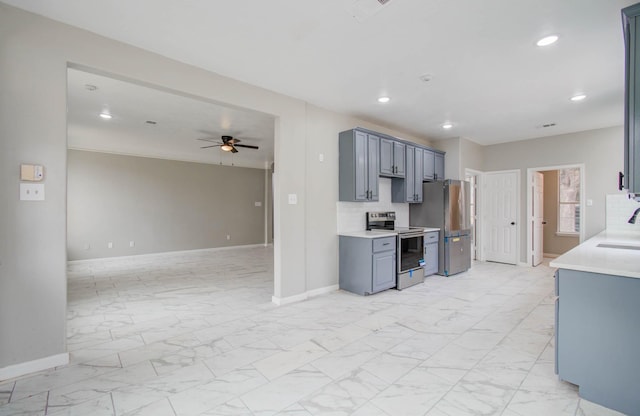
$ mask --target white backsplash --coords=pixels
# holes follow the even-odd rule
[[[606,196],[606,226],[607,230],[620,231],[640,231],[640,214],[635,224],[629,224],[628,221],[636,209],[640,207],[640,203],[632,199],[629,199],[627,194],[612,194]]]
[[[409,203],[391,203],[391,178],[379,178],[379,201],[375,202],[337,202],[337,232],[352,232],[365,230],[366,226],[366,213],[374,211],[396,211],[396,226],[401,227],[409,227]]]

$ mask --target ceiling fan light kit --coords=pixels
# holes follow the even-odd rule
[[[239,147],[251,149],[259,149],[259,146],[238,144],[242,140],[236,139],[231,136],[223,135],[221,138],[221,143],[200,147],[203,148],[220,147],[221,150],[226,152],[237,153],[238,151],[236,147]],[[217,139],[209,138],[201,138],[200,140],[215,143]]]

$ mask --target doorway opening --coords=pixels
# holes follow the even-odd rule
[[[542,263],[545,258],[554,258],[566,252],[584,241],[585,208],[584,177],[584,164],[568,165],[532,168],[528,168],[527,182],[527,264],[534,267]]]
[[[479,221],[480,216],[479,211],[480,211],[479,196],[478,190],[480,185],[482,172],[471,169],[465,169],[465,180],[469,182],[470,194],[469,202],[470,208],[471,241],[471,256],[472,260],[477,260],[481,258],[479,251],[479,246],[478,242],[481,241]]]

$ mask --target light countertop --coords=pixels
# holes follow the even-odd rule
[[[397,236],[397,232],[374,231],[369,231],[361,230],[363,231],[343,232],[338,233],[339,236],[343,236],[363,238],[380,238],[384,237]],[[439,231],[439,228],[426,228],[425,226],[424,231],[425,232]]]
[[[604,231],[550,262],[550,267],[622,276],[636,278],[640,278],[640,250],[613,248],[598,247],[599,244],[605,244],[640,247],[640,233],[627,231]]]
[[[362,238],[372,238],[394,237],[398,234],[394,232],[370,231],[366,231],[362,230],[364,231],[344,232],[339,233],[339,236],[355,237]]]

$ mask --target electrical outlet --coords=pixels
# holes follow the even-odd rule
[[[44,184],[24,183],[20,183],[20,200],[31,201],[41,201],[45,199],[45,191]]]
[[[230,235],[228,235],[226,236],[227,240],[230,240]]]
[[[135,247],[135,240],[134,242],[133,240],[129,242],[129,246],[131,247]]]
[[[113,244],[112,242],[108,242],[107,245],[108,248],[111,249],[113,248]]]

